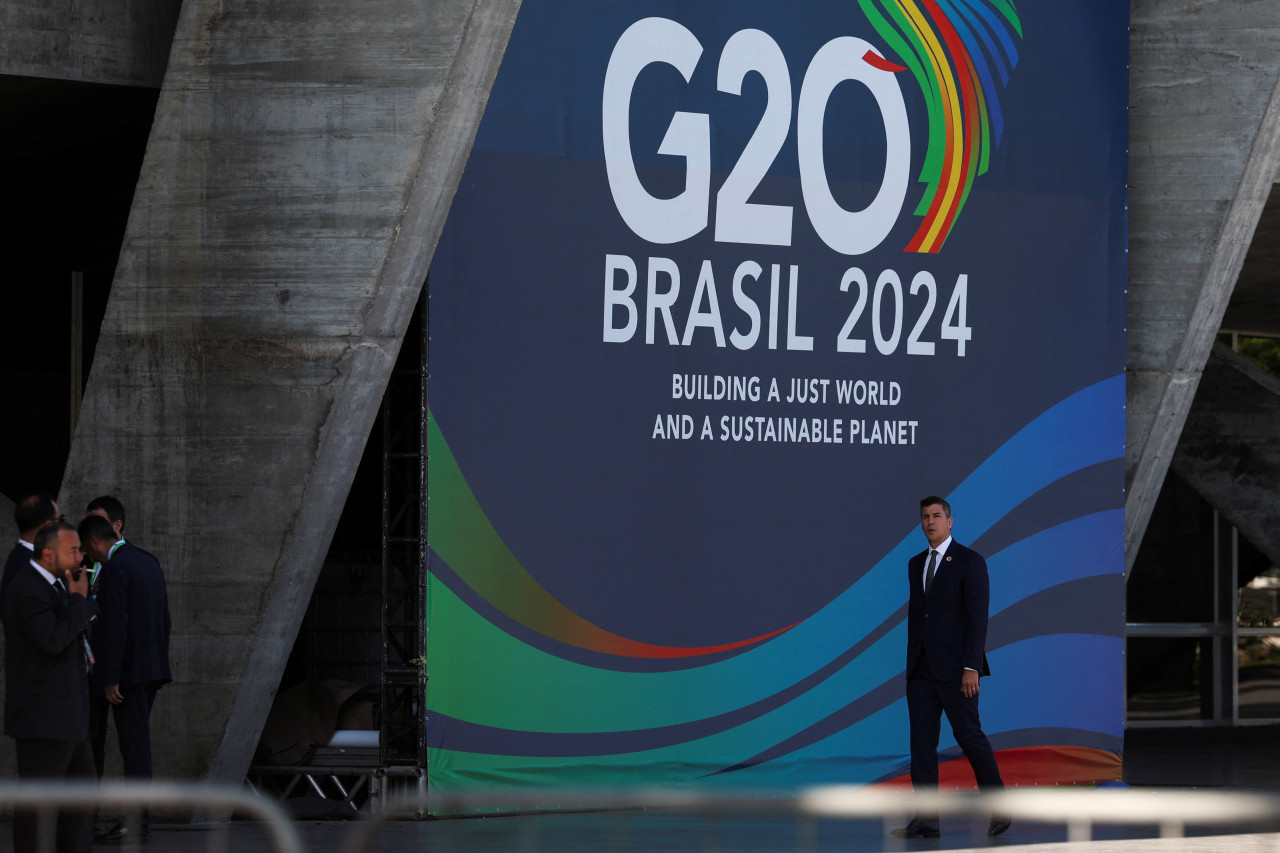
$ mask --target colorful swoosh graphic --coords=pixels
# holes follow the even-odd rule
[[[590,623],[556,599],[518,562],[485,515],[465,479],[434,417],[429,420],[428,442],[431,449],[430,477],[432,494],[431,548],[452,570],[458,580],[505,617],[541,635],[567,645],[599,653],[633,658],[676,659],[718,654],[751,646],[789,630],[785,628],[759,636],[706,647],[679,647],[650,644],[629,639]]]
[[[758,637],[729,657],[701,659],[688,668],[638,673],[584,662],[513,633],[463,596],[463,577],[520,619],[549,633],[609,647],[622,639],[592,625],[588,634],[531,579],[521,579],[515,561],[489,526],[433,422],[430,439],[432,489],[428,739],[436,791],[500,784],[632,784],[659,771],[664,781],[722,785],[889,781],[905,772],[907,735],[902,683],[905,611],[902,605],[902,565],[919,548],[914,528],[865,575],[810,618],[764,642]],[[1123,513],[1103,492],[1046,522],[1045,512],[1061,505],[1060,484],[1104,475],[1122,483],[1122,443],[1093,429],[1100,415],[1124,406],[1123,374],[1082,390],[1025,425],[951,493],[965,508],[966,531],[1002,544],[988,559],[993,591],[989,649],[993,670],[983,722],[1002,759],[1018,757],[1010,773],[1043,784],[1085,784],[1118,777],[1122,690],[1103,696],[1071,690],[1065,672],[1075,660],[1093,661],[1102,683],[1121,685],[1123,625],[1119,612],[1099,612],[1096,601],[1113,597],[1122,572]],[[526,611],[514,597],[530,594],[538,600]],[[614,645],[631,653],[669,648]],[[1048,601],[1056,618],[1042,618]],[[485,580],[491,569],[505,580]],[[884,745],[869,755],[866,744]]]
[[[1012,35],[1022,36],[1021,23],[1012,0],[857,0],[869,21],[913,76],[923,96],[928,116],[928,142],[919,180],[928,186],[914,214],[925,218],[906,248],[908,252],[935,253],[941,249],[967,199],[976,177],[988,171],[992,147],[998,145],[1003,131],[1003,118],[995,83],[996,76],[1004,86],[1019,58]]]
[[[1041,785],[1045,779],[1059,780],[1056,784],[1075,785],[1095,785],[1122,779],[1122,761],[1119,755],[1106,750],[1085,747],[1048,745],[1035,747],[1016,747],[997,751],[997,758],[1002,777],[1007,787],[1029,787]],[[940,761],[939,770],[939,789],[943,791],[960,790],[976,790],[978,786],[969,763],[961,758]],[[911,789],[910,774],[903,774],[877,784],[881,787]]]

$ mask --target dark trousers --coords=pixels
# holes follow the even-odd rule
[[[148,780],[152,778],[152,757],[149,719],[161,682],[155,682],[121,689],[122,702],[116,706],[109,703],[103,695],[91,698],[90,717],[90,738],[97,777],[102,778],[105,765],[105,748],[108,713],[114,720],[126,778]],[[145,834],[149,825],[149,814],[144,810],[140,815],[140,830]]]
[[[977,694],[967,698],[962,694],[960,674],[953,680],[941,681],[936,679],[929,668],[925,654],[921,653],[915,668],[907,680],[907,699],[910,723],[911,779],[915,790],[933,791],[937,789],[939,777],[937,748],[939,743],[942,713],[946,714],[956,741],[971,765],[980,790],[1000,789],[1004,786],[992,748],[981,727]],[[936,817],[921,815],[917,819],[936,823]]]
[[[92,751],[88,740],[77,742],[47,739],[15,738],[18,773],[20,780],[92,781],[96,779]],[[59,853],[88,853],[92,845],[93,813],[92,808],[79,811],[62,811],[57,814],[55,850]],[[15,853],[34,853],[39,849],[38,828],[38,816],[34,811],[17,810],[14,817],[13,832]]]
[[[125,777],[131,779],[150,779],[152,775],[152,757],[149,721],[154,702],[160,686],[160,681],[145,684],[121,688],[122,702],[112,706],[112,714],[119,740]]]

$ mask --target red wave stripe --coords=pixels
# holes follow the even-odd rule
[[[1002,778],[1007,787],[1084,786],[1122,780],[1122,757],[1107,750],[1070,746],[1037,746],[998,750],[996,755]],[[943,791],[976,790],[977,785],[968,761],[962,757],[939,764],[939,788]],[[909,773],[877,784],[875,787],[911,788]]]
[[[905,66],[899,65],[892,62],[870,50],[868,50],[862,58],[868,64],[880,70],[892,73],[896,73],[908,70]]]
[[[771,639],[789,630],[799,623],[793,624],[756,637],[719,645],[699,647],[678,647],[655,645],[631,640],[591,626],[597,633],[589,638],[575,636],[563,637],[553,634],[548,635],[584,649],[625,657],[664,659],[687,658],[734,650]]]
[[[953,72],[959,88],[958,116],[953,116],[949,98],[943,97],[946,134],[943,163],[938,188],[922,223],[905,250],[910,252],[937,253],[948,236],[956,215],[962,206],[969,181],[969,172],[979,139],[976,95],[972,75],[968,67],[971,63],[966,49],[946,16],[939,9],[933,0],[921,0],[934,21],[938,32],[953,61]],[[958,175],[952,176],[956,168],[952,160],[958,160]],[[929,237],[936,227],[937,233]]]
[[[922,0],[937,23],[938,32],[945,41],[953,59],[954,72],[960,86],[962,103],[962,117],[964,137],[961,150],[962,160],[956,195],[944,216],[941,231],[929,251],[936,253],[945,241],[953,226],[960,209],[964,206],[965,196],[972,182],[971,172],[975,171],[980,145],[980,117],[978,96],[981,86],[967,50],[951,22],[939,8],[934,0]]]

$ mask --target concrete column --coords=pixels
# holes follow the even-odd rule
[[[1131,568],[1247,250],[1280,163],[1280,2],[1241,0],[1136,0],[1131,4],[1130,241],[1127,441],[1126,564]]]
[[[71,516],[97,493],[117,493],[131,512],[127,536],[157,554],[168,575],[174,623],[172,652],[175,684],[161,692],[153,720],[157,773],[235,783],[243,778],[342,507],[425,275],[519,6],[519,0],[363,0],[267,0],[251,3],[186,0],[181,14],[60,498]]]

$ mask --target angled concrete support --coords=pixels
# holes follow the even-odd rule
[[[168,573],[174,621],[174,684],[161,693],[154,716],[157,773],[239,783],[250,760],[427,271],[519,5],[518,0],[367,0],[268,0],[252,3],[186,0],[181,15],[61,495],[70,516],[97,493],[116,492],[132,511],[127,534],[157,554]]]
[[[1280,440],[1280,380],[1220,343],[1216,345],[1208,360],[1171,467],[1276,565],[1280,565]]]
[[[1189,2],[1185,0],[1134,0],[1131,26],[1130,257],[1127,439],[1126,566],[1131,569],[1210,350],[1280,163],[1280,54],[1274,48],[1280,36],[1280,6],[1272,2]]]

